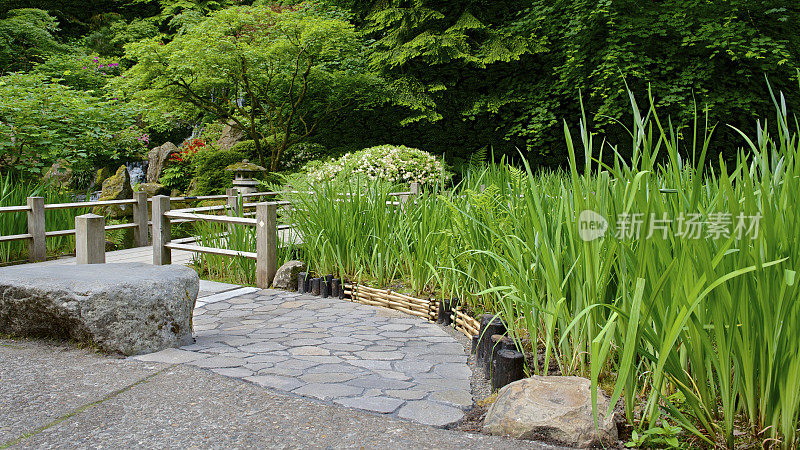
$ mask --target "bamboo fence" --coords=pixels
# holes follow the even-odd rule
[[[373,306],[379,306],[395,310],[434,322],[437,322],[440,301],[435,299],[420,299],[389,290],[378,289],[358,284],[346,284],[343,286],[344,292],[344,298],[356,302]],[[463,311],[461,307],[457,307],[451,314],[451,318],[456,330],[471,338],[479,334],[480,323]]]

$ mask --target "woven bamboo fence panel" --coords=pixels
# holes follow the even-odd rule
[[[438,319],[439,301],[435,299],[420,299],[389,290],[378,289],[358,284],[344,284],[344,298],[352,301],[373,306],[379,306],[399,311],[414,316],[426,319],[434,322]],[[459,306],[452,314],[452,320],[456,329],[470,338],[478,334],[480,325],[478,321],[467,314]]]

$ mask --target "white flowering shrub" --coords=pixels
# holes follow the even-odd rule
[[[309,172],[308,177],[311,182],[320,182],[328,180],[345,179],[352,177],[362,177],[372,180],[381,180],[394,183],[403,183],[418,182],[422,184],[435,182],[442,177],[449,178],[450,174],[445,171],[444,163],[425,151],[404,146],[388,145],[380,145],[344,155],[336,160],[325,163]]]

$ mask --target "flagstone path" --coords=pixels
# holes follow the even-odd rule
[[[394,311],[332,298],[325,299],[283,291],[242,288],[214,293],[202,289],[194,313],[195,344],[178,349],[170,349],[133,358],[144,361],[188,364],[207,369],[229,377],[243,379],[262,386],[352,408],[390,415],[428,425],[445,426],[463,419],[464,411],[473,405],[469,378],[471,374],[465,348],[438,325]]]

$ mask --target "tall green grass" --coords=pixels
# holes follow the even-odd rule
[[[45,203],[65,203],[74,201],[70,193],[46,183],[34,183],[17,180],[10,174],[0,175],[0,206],[18,206],[25,205],[29,196],[45,196]],[[87,213],[88,209],[68,209],[46,210],[45,215],[46,227],[47,231],[54,231],[74,228],[74,221],[76,216]],[[6,213],[0,214],[0,235],[14,235],[27,233],[27,217],[25,212],[18,213]],[[27,259],[27,242],[23,241],[0,242],[0,262],[7,262]],[[55,254],[70,253],[74,251],[74,236],[60,236],[47,238],[47,246],[48,254]]]
[[[781,95],[775,98],[776,118],[759,123],[753,137],[742,131],[743,146],[733,164],[706,160],[715,130],[700,118],[685,128],[675,127],[651,106],[642,110],[631,95],[630,158],[621,158],[616,147],[596,140],[582,117],[577,135],[564,125],[569,158],[568,171],[538,173],[528,166],[519,168],[497,163],[469,171],[459,185],[446,190],[432,188],[401,206],[387,205],[397,187],[384,184],[336,183],[305,187],[313,193],[289,196],[298,206],[293,216],[312,266],[320,272],[335,272],[354,280],[386,286],[402,285],[417,293],[461,298],[472,310],[498,312],[508,323],[515,339],[529,338],[542,358],[533,358],[533,373],[546,374],[554,366],[560,373],[589,376],[595,393],[600,385],[608,386],[612,400],[624,399],[626,420],[640,430],[661,426],[665,420],[679,425],[701,444],[729,447],[755,444],[788,448],[797,446],[800,405],[800,293],[798,286],[800,219],[800,128],[789,115]],[[678,220],[695,216],[705,226],[730,218],[730,235],[677,236]],[[581,240],[578,217],[586,209],[608,218],[609,229],[604,237],[590,241]],[[737,238],[735,231],[738,216],[760,216],[759,233]],[[641,234],[625,238],[615,236],[623,231],[621,217],[641,213]],[[648,223],[651,217],[672,219],[666,233]]]
[[[256,235],[254,226],[224,224],[205,221],[193,222],[187,233],[195,238],[195,244],[207,247],[246,252],[256,252]],[[235,284],[248,285],[256,285],[256,261],[245,257],[235,257],[202,253],[198,253],[193,256],[193,265],[200,274],[206,278]],[[278,265],[297,258],[305,259],[301,253],[303,247],[298,247],[292,239],[282,239],[278,249]],[[244,217],[243,213],[235,214],[231,209],[224,212],[230,216]]]

